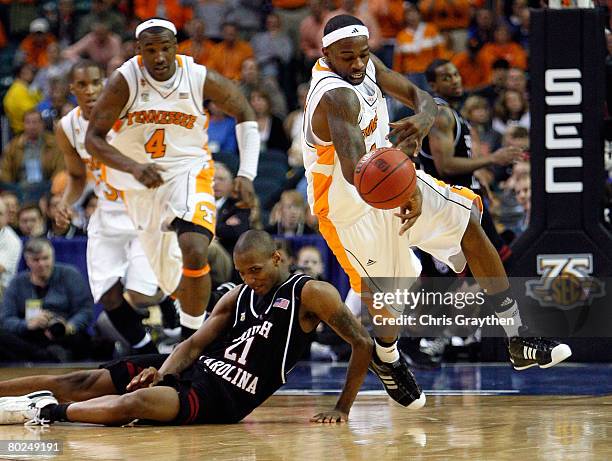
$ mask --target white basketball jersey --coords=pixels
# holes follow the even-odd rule
[[[88,125],[88,121],[84,119],[80,107],[76,107],[62,118],[60,122],[63,130],[69,142],[81,158],[94,178],[96,184],[94,189],[95,193],[99,200],[97,205],[100,209],[110,211],[125,211],[125,205],[119,192],[105,182],[106,168],[99,160],[93,158],[85,149],[85,136]],[[112,132],[108,137],[109,141],[112,137]]]
[[[346,81],[328,67],[323,59],[319,59],[313,69],[309,92],[306,100],[302,138],[303,159],[308,183],[308,199],[312,212],[322,219],[329,219],[335,225],[349,225],[371,210],[371,207],[362,200],[355,187],[348,183],[343,176],[339,159],[332,143],[323,141],[316,136],[312,129],[312,117],[322,97],[326,92],[341,87],[350,89],[356,93],[360,102],[359,125],[363,135],[367,152],[382,147],[390,146],[390,142],[385,138],[389,130],[389,118],[386,104],[382,92],[376,82],[375,68],[372,61],[368,61],[365,80],[360,84],[355,86]]]
[[[116,132],[111,144],[123,154],[140,163],[155,162],[165,169],[161,176],[167,181],[184,172],[199,166],[203,167],[211,158],[208,146],[207,130],[209,117],[203,106],[203,88],[206,75],[206,67],[196,64],[191,56],[176,55],[176,71],[172,78],[165,82],[156,81],[148,73],[140,56],[136,56],[125,62],[118,70],[125,79],[129,87],[128,102],[121,112],[120,119],[114,128]],[[120,190],[145,189],[131,174],[108,168],[107,178],[109,183]]]

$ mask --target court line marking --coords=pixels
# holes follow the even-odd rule
[[[425,389],[424,392],[428,395],[496,395],[519,394],[519,390],[512,389],[498,390],[490,390],[486,389],[480,390],[431,390]],[[304,395],[318,395],[333,394],[341,392],[341,389],[281,389],[274,394],[279,395],[291,395],[295,396]],[[361,395],[388,395],[384,390],[365,390],[358,393]]]

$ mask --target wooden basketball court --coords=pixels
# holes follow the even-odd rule
[[[493,390],[443,390],[431,386],[426,407],[417,412],[408,411],[389,400],[380,390],[367,390],[358,397],[347,424],[320,425],[307,422],[309,417],[335,403],[336,397],[332,395],[315,395],[317,389],[294,389],[275,395],[240,424],[232,425],[169,427],[135,427],[115,428],[78,424],[58,424],[48,427],[1,426],[1,440],[55,440],[63,442],[63,453],[52,458],[64,460],[148,460],[179,461],[197,459],[240,460],[438,460],[459,459],[482,460],[612,460],[612,396],[548,395],[522,395],[508,389],[495,396]],[[0,379],[35,374],[53,374],[68,371],[64,369],[0,369]],[[438,377],[448,374],[448,370],[434,372]],[[374,381],[369,377],[365,387],[370,387]],[[454,386],[451,381],[445,380],[446,385]],[[30,456],[20,459],[42,459]],[[461,392],[465,395],[447,395]],[[0,459],[17,459],[4,456]]]

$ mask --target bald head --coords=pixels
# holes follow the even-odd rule
[[[234,250],[234,256],[241,256],[248,253],[255,252],[260,255],[265,256],[271,256],[275,250],[275,246],[271,237],[267,232],[259,230],[249,230],[241,235],[236,244]]]

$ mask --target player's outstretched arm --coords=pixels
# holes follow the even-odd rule
[[[129,88],[125,78],[116,70],[104,88],[91,113],[85,140],[86,151],[111,168],[130,173],[140,182],[149,188],[157,187],[163,183],[160,173],[161,167],[152,163],[148,164],[141,164],[134,161],[109,144],[105,138],[119,117],[129,97]]]
[[[347,419],[350,409],[367,373],[369,364],[372,356],[373,343],[368,333],[342,301],[337,290],[330,283],[311,280],[306,283],[302,291],[302,307],[307,310],[301,314],[309,314],[326,323],[344,340],[351,345],[352,351],[349,363],[344,387],[334,410],[321,413],[314,416],[310,421],[317,422],[339,422]]]
[[[312,123],[314,133],[323,140],[332,142],[341,164],[343,175],[349,183],[353,185],[355,167],[359,161],[366,153],[366,148],[363,136],[359,127],[359,119],[360,103],[355,93],[347,88],[336,88],[325,93],[321,99],[313,115]]]
[[[70,225],[71,215],[71,207],[79,198],[83,192],[87,179],[87,174],[85,165],[75,149],[70,143],[62,127],[61,123],[58,123],[55,129],[55,136],[58,147],[63,154],[64,160],[68,174],[68,180],[67,185],[57,210],[56,217],[56,221],[59,226],[64,227]]]
[[[455,157],[455,118],[450,108],[444,106],[439,108],[438,114],[434,124],[428,136],[429,144],[434,163],[438,172],[444,176],[451,176],[470,173],[480,168],[490,165],[492,161],[490,156],[472,158],[460,157]]]
[[[433,124],[437,113],[437,106],[431,95],[417,87],[401,74],[390,69],[375,55],[371,54],[370,58],[375,65],[377,82],[384,92],[392,96],[415,111],[416,115],[394,122],[390,123],[391,131],[389,137],[395,137],[395,146],[410,154],[417,154],[423,138],[427,135]]]
[[[159,371],[152,367],[145,369],[138,375],[134,377],[127,387],[128,392],[138,389],[155,385],[167,374],[178,374],[193,364],[198,357],[202,354],[203,350],[222,334],[231,324],[235,310],[237,297],[242,284],[224,295],[216,304],[210,316],[192,336],[179,344],[162,364]]]
[[[255,194],[252,182],[256,176],[260,150],[260,138],[255,113],[242,92],[235,83],[209,68],[204,84],[203,93],[207,99],[211,99],[222,111],[236,119],[236,135],[240,158],[240,165],[234,183],[234,194],[239,200],[237,206],[243,208],[252,208],[255,203]]]

